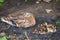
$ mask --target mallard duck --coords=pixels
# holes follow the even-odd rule
[[[25,27],[30,27],[36,24],[35,18],[32,13],[26,13],[22,12],[22,13],[10,14],[6,17],[1,17],[1,21],[2,21],[9,24],[13,26],[27,28]]]

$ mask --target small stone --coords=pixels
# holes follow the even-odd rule
[[[0,36],[5,36],[6,35],[3,31],[1,34],[0,32]]]
[[[52,12],[52,9],[46,9],[47,14],[48,13]]]
[[[53,0],[43,0],[44,2],[48,2],[48,3]]]
[[[41,0],[37,0],[36,3],[37,4],[38,4],[42,1]]]
[[[39,1],[36,1],[36,4],[39,4]]]

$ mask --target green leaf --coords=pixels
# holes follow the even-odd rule
[[[5,36],[4,36],[0,38],[0,40],[7,40]]]
[[[60,21],[56,21],[56,26],[60,26]]]
[[[4,6],[2,5],[4,4],[0,3],[0,7]]]
[[[0,2],[4,2],[4,0],[0,0]]]

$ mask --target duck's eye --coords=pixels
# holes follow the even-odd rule
[[[10,20],[14,26],[15,24],[16,26],[16,22],[12,20]]]

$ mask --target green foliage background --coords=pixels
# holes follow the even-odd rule
[[[55,3],[60,3],[60,0],[54,0],[57,2]]]
[[[0,7],[4,6],[3,5],[4,0],[0,0]]]

